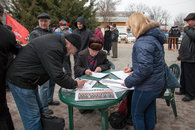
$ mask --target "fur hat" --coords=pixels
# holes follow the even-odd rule
[[[81,37],[79,35],[75,34],[68,34],[64,36],[66,37],[65,38],[74,46],[79,50],[81,46]]]
[[[195,13],[192,13],[188,14],[184,20],[184,21],[195,20]]]
[[[37,18],[37,19],[44,18],[50,19],[50,16],[46,13],[42,13],[38,15]]]

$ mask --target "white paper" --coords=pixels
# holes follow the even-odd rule
[[[90,89],[95,85],[97,81],[93,80],[87,80],[87,81],[84,85],[82,89]]]
[[[112,73],[112,74],[123,80],[124,80],[130,75],[127,73],[122,72],[124,71],[114,71],[110,73]]]
[[[111,89],[115,92],[125,91],[130,90],[134,90],[134,87],[130,88],[128,88],[122,85],[122,83],[125,81],[121,80],[109,79],[103,79],[99,81],[101,84],[105,85]]]
[[[98,78],[102,78],[108,75],[109,75],[109,73],[105,73],[97,72],[92,72],[92,76],[91,74],[90,76]]]
[[[113,99],[117,99],[117,97],[115,93],[116,92],[112,92],[114,91],[108,88],[92,88],[90,89],[80,89],[76,90],[75,95],[75,101],[91,100],[98,100]]]

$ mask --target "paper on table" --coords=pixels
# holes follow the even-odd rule
[[[96,72],[92,72],[92,75],[90,76],[98,78],[102,78],[110,74],[108,73],[104,73]]]
[[[123,80],[124,80],[130,75],[127,73],[122,72],[124,71],[114,71],[110,73],[112,73],[112,74]]]
[[[84,85],[82,89],[90,89],[95,85],[97,81],[93,80],[87,80],[87,81]]]
[[[125,91],[130,90],[134,90],[134,87],[130,88],[128,88],[122,85],[122,83],[125,81],[121,80],[109,79],[103,79],[99,81],[101,84],[105,85],[111,89],[115,92]]]
[[[106,88],[93,88],[89,89],[82,89],[76,90],[75,97],[75,101],[90,100],[97,100],[112,99],[117,99],[117,97],[115,93],[114,93],[112,89]]]

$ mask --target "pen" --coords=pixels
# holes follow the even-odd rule
[[[129,67],[129,64],[126,66]]]

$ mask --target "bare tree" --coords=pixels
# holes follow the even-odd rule
[[[131,3],[130,2],[126,8],[127,11],[128,9],[129,15],[135,12],[141,13],[144,14],[149,13],[147,12],[151,9],[146,5],[141,3],[139,4]]]
[[[98,10],[100,16],[103,17],[104,27],[108,21],[109,24],[110,20],[110,17],[114,15],[114,11],[116,10],[116,5],[119,4],[120,0],[99,0],[97,4]]]
[[[151,19],[162,24],[165,24],[163,23],[167,24],[168,21],[170,16],[169,15],[167,10],[164,10],[160,7],[152,7],[148,13],[150,19]]]

